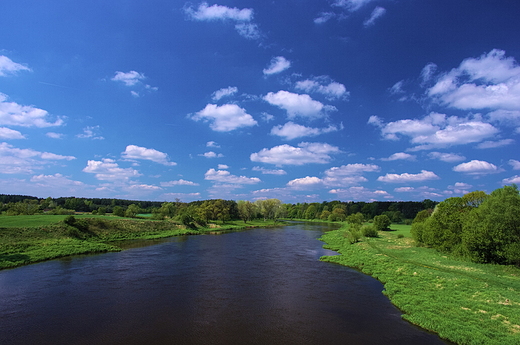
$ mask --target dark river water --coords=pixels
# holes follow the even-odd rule
[[[438,337],[423,331],[401,319],[401,314],[381,292],[384,288],[377,280],[346,267],[318,261],[320,256],[335,254],[322,248],[323,243],[317,240],[328,227],[317,224],[295,224],[284,228],[250,230],[219,235],[195,236],[169,239],[158,242],[133,243],[123,252],[60,259],[0,272],[0,344],[402,344],[445,344]]]

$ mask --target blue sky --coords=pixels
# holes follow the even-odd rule
[[[471,0],[347,0],[227,1],[210,2],[113,0],[109,1],[3,0],[0,19],[0,193],[58,197],[63,196],[189,201],[216,198],[239,200],[277,198],[290,203],[332,200],[357,201],[441,200],[477,189],[489,192],[506,184],[520,183],[520,157],[518,146],[520,131],[520,21],[520,3],[513,1]]]

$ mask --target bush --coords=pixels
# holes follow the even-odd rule
[[[375,227],[376,231],[380,231],[387,230],[389,227],[391,223],[391,222],[390,218],[386,215],[380,215],[374,217],[374,224],[373,226]]]
[[[378,232],[373,225],[365,225],[361,227],[361,232],[364,237],[378,237]]]

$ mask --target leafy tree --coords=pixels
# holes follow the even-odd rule
[[[33,215],[40,212],[40,206],[37,200],[30,199],[26,199],[19,202],[13,203],[11,202],[7,204],[7,215]]]
[[[351,225],[362,225],[364,222],[365,221],[364,216],[362,213],[358,212],[357,213],[349,215],[346,219],[347,223],[348,223]]]
[[[166,202],[162,204],[159,210],[159,212],[163,217],[174,218],[176,214],[177,208],[176,204],[172,202]]]
[[[140,212],[140,208],[139,206],[135,204],[130,204],[124,214],[125,217],[133,218],[136,217],[139,212]]]
[[[240,200],[237,204],[239,215],[242,220],[246,223],[252,220],[256,213],[256,208],[255,204],[249,201]]]
[[[125,212],[123,208],[120,206],[114,206],[112,211],[113,215],[121,217],[123,217],[125,216]]]
[[[375,216],[374,219],[373,225],[376,231],[378,231],[387,230],[389,227],[391,223],[391,222],[390,218],[386,215],[378,215],[380,216]]]
[[[520,197],[517,185],[505,186],[492,192],[485,200],[481,201],[480,205],[471,212],[463,228],[462,242],[466,254],[475,261],[480,262],[486,262],[504,264],[520,264]]]
[[[361,228],[361,232],[363,236],[368,237],[377,237],[378,235],[378,231],[374,225],[363,225]]]
[[[276,220],[276,217],[280,214],[281,210],[281,201],[277,199],[267,199],[265,200],[258,200],[256,203],[258,207],[260,212],[264,218],[264,220],[270,219],[274,221]]]

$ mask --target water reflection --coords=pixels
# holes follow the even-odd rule
[[[196,236],[163,240],[152,246],[134,247],[123,252],[63,259],[0,272],[0,344],[172,344],[443,344],[436,336],[424,332],[403,321],[398,310],[381,294],[382,285],[374,279],[345,267],[318,261],[319,256],[332,254],[316,239],[327,227],[317,224],[295,224],[276,229],[257,229],[218,236]]]

